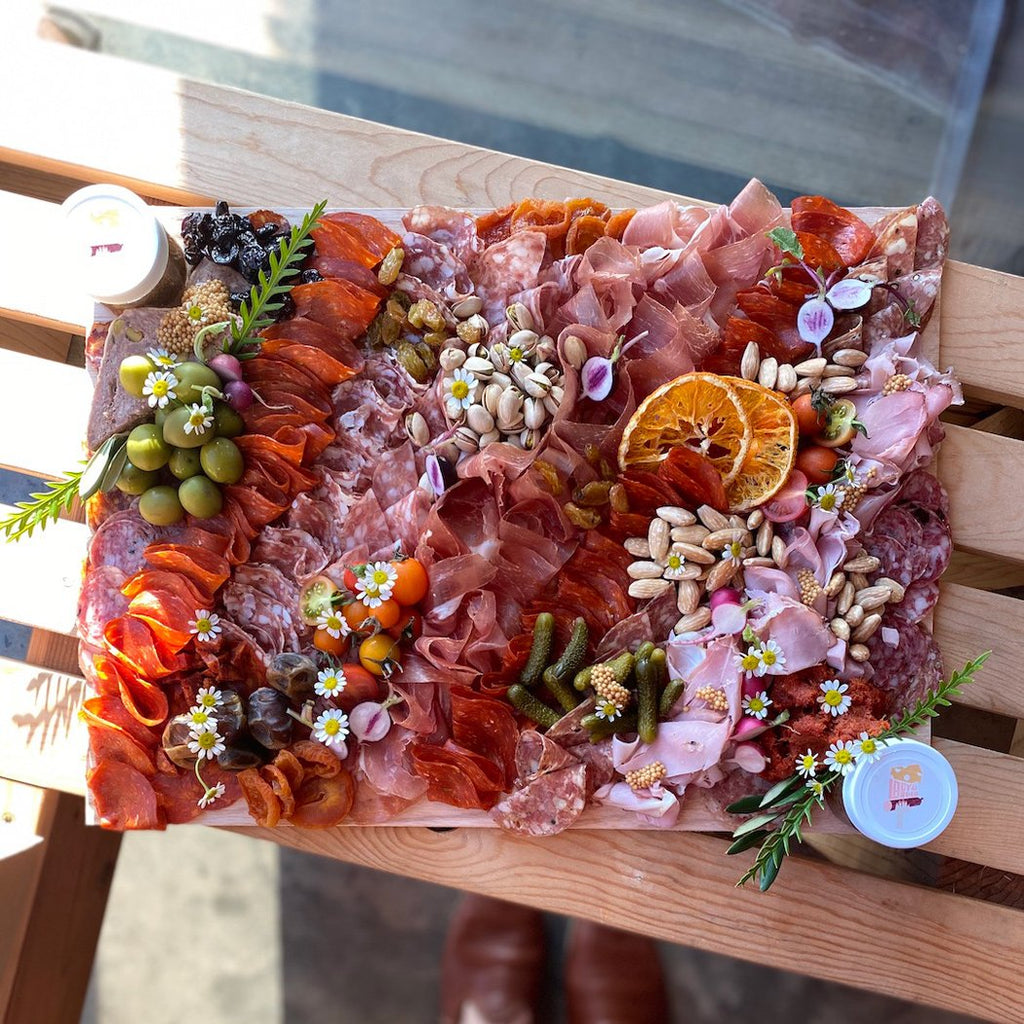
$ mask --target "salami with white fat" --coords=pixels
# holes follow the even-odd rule
[[[893,694],[894,706],[889,713],[898,713],[913,704],[941,682],[943,676],[941,655],[933,638],[921,625],[907,622],[890,612],[885,615],[884,625],[896,629],[899,638],[895,645],[886,644],[882,634],[889,630],[879,630],[869,641],[870,663],[874,671],[873,683]]]
[[[503,828],[516,834],[540,837],[558,834],[572,825],[582,813],[586,800],[586,766],[581,763],[538,776],[521,789],[515,791],[500,801],[491,812],[492,817]]]

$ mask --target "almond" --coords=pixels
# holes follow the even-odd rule
[[[876,571],[880,566],[880,561],[877,557],[862,553],[849,560],[842,566],[845,572],[855,572],[868,573]]]
[[[856,643],[864,643],[875,633],[881,624],[882,620],[882,615],[878,613],[874,613],[866,616],[860,626],[855,629],[851,637],[852,641]]]
[[[852,629],[858,627],[862,622],[865,616],[865,610],[858,604],[854,604],[849,607],[845,614],[846,620]]]
[[[635,580],[654,579],[660,579],[664,571],[664,567],[652,561],[636,561],[627,566],[627,573],[631,579]]]
[[[656,513],[658,517],[673,526],[685,527],[696,523],[697,519],[694,513],[680,507],[668,506],[662,506],[657,509]]]
[[[718,530],[727,529],[730,525],[728,518],[709,505],[701,505],[697,510],[697,516],[708,529],[713,531]]]
[[[860,663],[866,662],[870,656],[870,650],[863,644],[857,643],[850,646],[847,652],[850,658],[854,661]]]
[[[831,620],[830,624],[830,628],[834,635],[843,640],[849,641],[851,634],[850,627],[846,620],[840,617],[836,617]]]
[[[855,588],[851,582],[847,581],[840,593],[837,599],[837,611],[839,615],[846,616],[853,604],[855,592]]]
[[[681,615],[690,615],[696,611],[699,605],[701,594],[701,586],[693,581],[684,580],[677,583],[677,609]]]
[[[668,552],[670,541],[670,528],[668,523],[659,518],[654,518],[650,524],[648,534],[648,541],[652,560],[663,563]]]
[[[856,591],[855,600],[865,611],[872,611],[888,602],[893,592],[888,587],[875,585]]]
[[[760,525],[757,530],[756,539],[756,546],[757,554],[762,557],[766,557],[770,554],[774,537],[774,525],[771,521],[766,519]]]
[[[699,524],[695,524],[690,526],[681,526],[673,527],[670,532],[671,539],[675,542],[679,542],[700,545],[706,537],[710,535],[710,531],[705,527]]]
[[[711,612],[707,605],[698,609],[691,614],[685,615],[678,620],[674,627],[674,631],[677,635],[701,629],[710,624],[711,620]]]
[[[624,547],[627,552],[636,557],[642,559],[650,559],[650,547],[646,538],[628,538],[624,543]]]
[[[744,546],[750,542],[750,534],[745,528],[739,529],[731,527],[725,529],[717,530],[705,536],[701,543],[704,548],[710,551],[719,551],[736,542],[740,542]]]
[[[672,585],[671,581],[662,579],[639,579],[633,581],[630,585],[627,592],[631,597],[638,599],[646,599],[656,597],[668,590]]]
[[[694,562],[701,565],[713,565],[717,560],[715,554],[702,547],[696,545],[683,542],[678,542],[673,545],[673,549],[683,556],[687,561]]]

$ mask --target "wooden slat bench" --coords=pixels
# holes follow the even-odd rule
[[[763,962],[997,1021],[1024,1021],[1024,1005],[1016,993],[1024,966],[1024,924],[1015,874],[1024,874],[1024,747],[1018,719],[1024,716],[1024,603],[1001,592],[1024,583],[1024,519],[1020,517],[1024,387],[1024,279],[953,262],[945,272],[938,363],[956,367],[970,402],[951,417],[938,471],[950,490],[957,550],[935,618],[936,634],[950,668],[989,646],[995,653],[980,680],[956,703],[954,739],[938,725],[935,742],[957,768],[962,800],[954,823],[927,851],[900,854],[839,837],[820,837],[817,854],[793,859],[769,894],[734,889],[739,860],[724,857],[724,839],[707,835],[579,831],[535,843],[476,828],[439,834],[416,828],[339,829],[321,833],[245,829],[246,834],[320,854],[611,923],[679,942]],[[664,193],[214,86],[101,57],[40,44],[11,51],[0,64],[0,87],[6,95],[32,95],[39,117],[6,103],[0,111],[0,216],[5,227],[53,223],[54,202],[83,182],[119,181],[154,199],[175,203],[296,206],[326,197],[336,207],[393,207],[425,202],[494,207],[527,194],[556,198],[587,192],[620,207],[659,201]],[[6,862],[0,862],[0,899],[16,902],[18,972],[0,973],[0,1001],[10,1022],[75,1020],[88,969],[79,967],[61,996],[26,1007],[25,986],[58,969],[52,946],[56,897],[80,916],[79,948],[89,959],[118,838],[80,827],[84,731],[74,715],[82,694],[71,637],[85,527],[69,518],[23,546],[0,546],[0,617],[29,624],[35,631],[26,662],[0,661],[0,781],[0,795],[45,838],[33,862],[20,865],[20,890],[4,884]],[[0,376],[9,383],[0,410],[0,465],[43,479],[74,466],[90,393],[83,370],[66,365],[66,340],[84,330],[89,308],[21,260],[0,273]],[[854,957],[806,958],[799,953],[827,921],[863,938]],[[595,902],[593,881],[600,876],[606,900]],[[29,241],[45,260],[45,241]],[[132,126],[122,134],[103,125]]]

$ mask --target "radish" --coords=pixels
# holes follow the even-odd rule
[[[353,734],[362,742],[375,742],[384,738],[390,730],[392,722],[391,716],[384,704],[373,701],[366,701],[353,708],[349,715],[349,724]]]
[[[241,363],[236,357],[228,353],[221,353],[208,360],[208,365],[226,382],[241,381],[243,376]]]
[[[243,412],[249,409],[253,403],[253,393],[251,387],[242,380],[231,380],[226,384],[224,391],[229,405],[237,412]]]

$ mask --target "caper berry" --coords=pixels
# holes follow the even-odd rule
[[[192,448],[175,448],[172,453],[168,462],[168,468],[174,477],[180,480],[184,480],[203,472],[198,449]]]
[[[158,483],[160,474],[156,471],[146,471],[138,468],[128,461],[124,466],[116,482],[116,487],[124,493],[132,495],[140,495]]]
[[[209,478],[217,483],[226,484],[234,484],[240,480],[244,471],[244,461],[238,446],[227,437],[218,437],[204,444],[200,450],[201,467]]]
[[[177,495],[182,507],[197,518],[210,518],[220,513],[223,503],[222,495],[217,485],[205,476],[201,475],[196,475],[185,480],[179,485]]]
[[[176,523],[183,517],[184,511],[177,493],[173,487],[166,485],[159,485],[150,488],[143,493],[139,501],[139,512],[146,521],[156,525],[170,525]]]
[[[134,428],[129,434],[127,441],[127,452],[129,461],[137,468],[146,471],[154,471],[163,467],[167,462],[171,453],[171,448],[164,440],[155,424],[145,423]]]
[[[119,381],[127,393],[137,398],[142,398],[145,380],[156,368],[148,358],[142,355],[135,355],[124,358],[121,362],[119,368]]]

